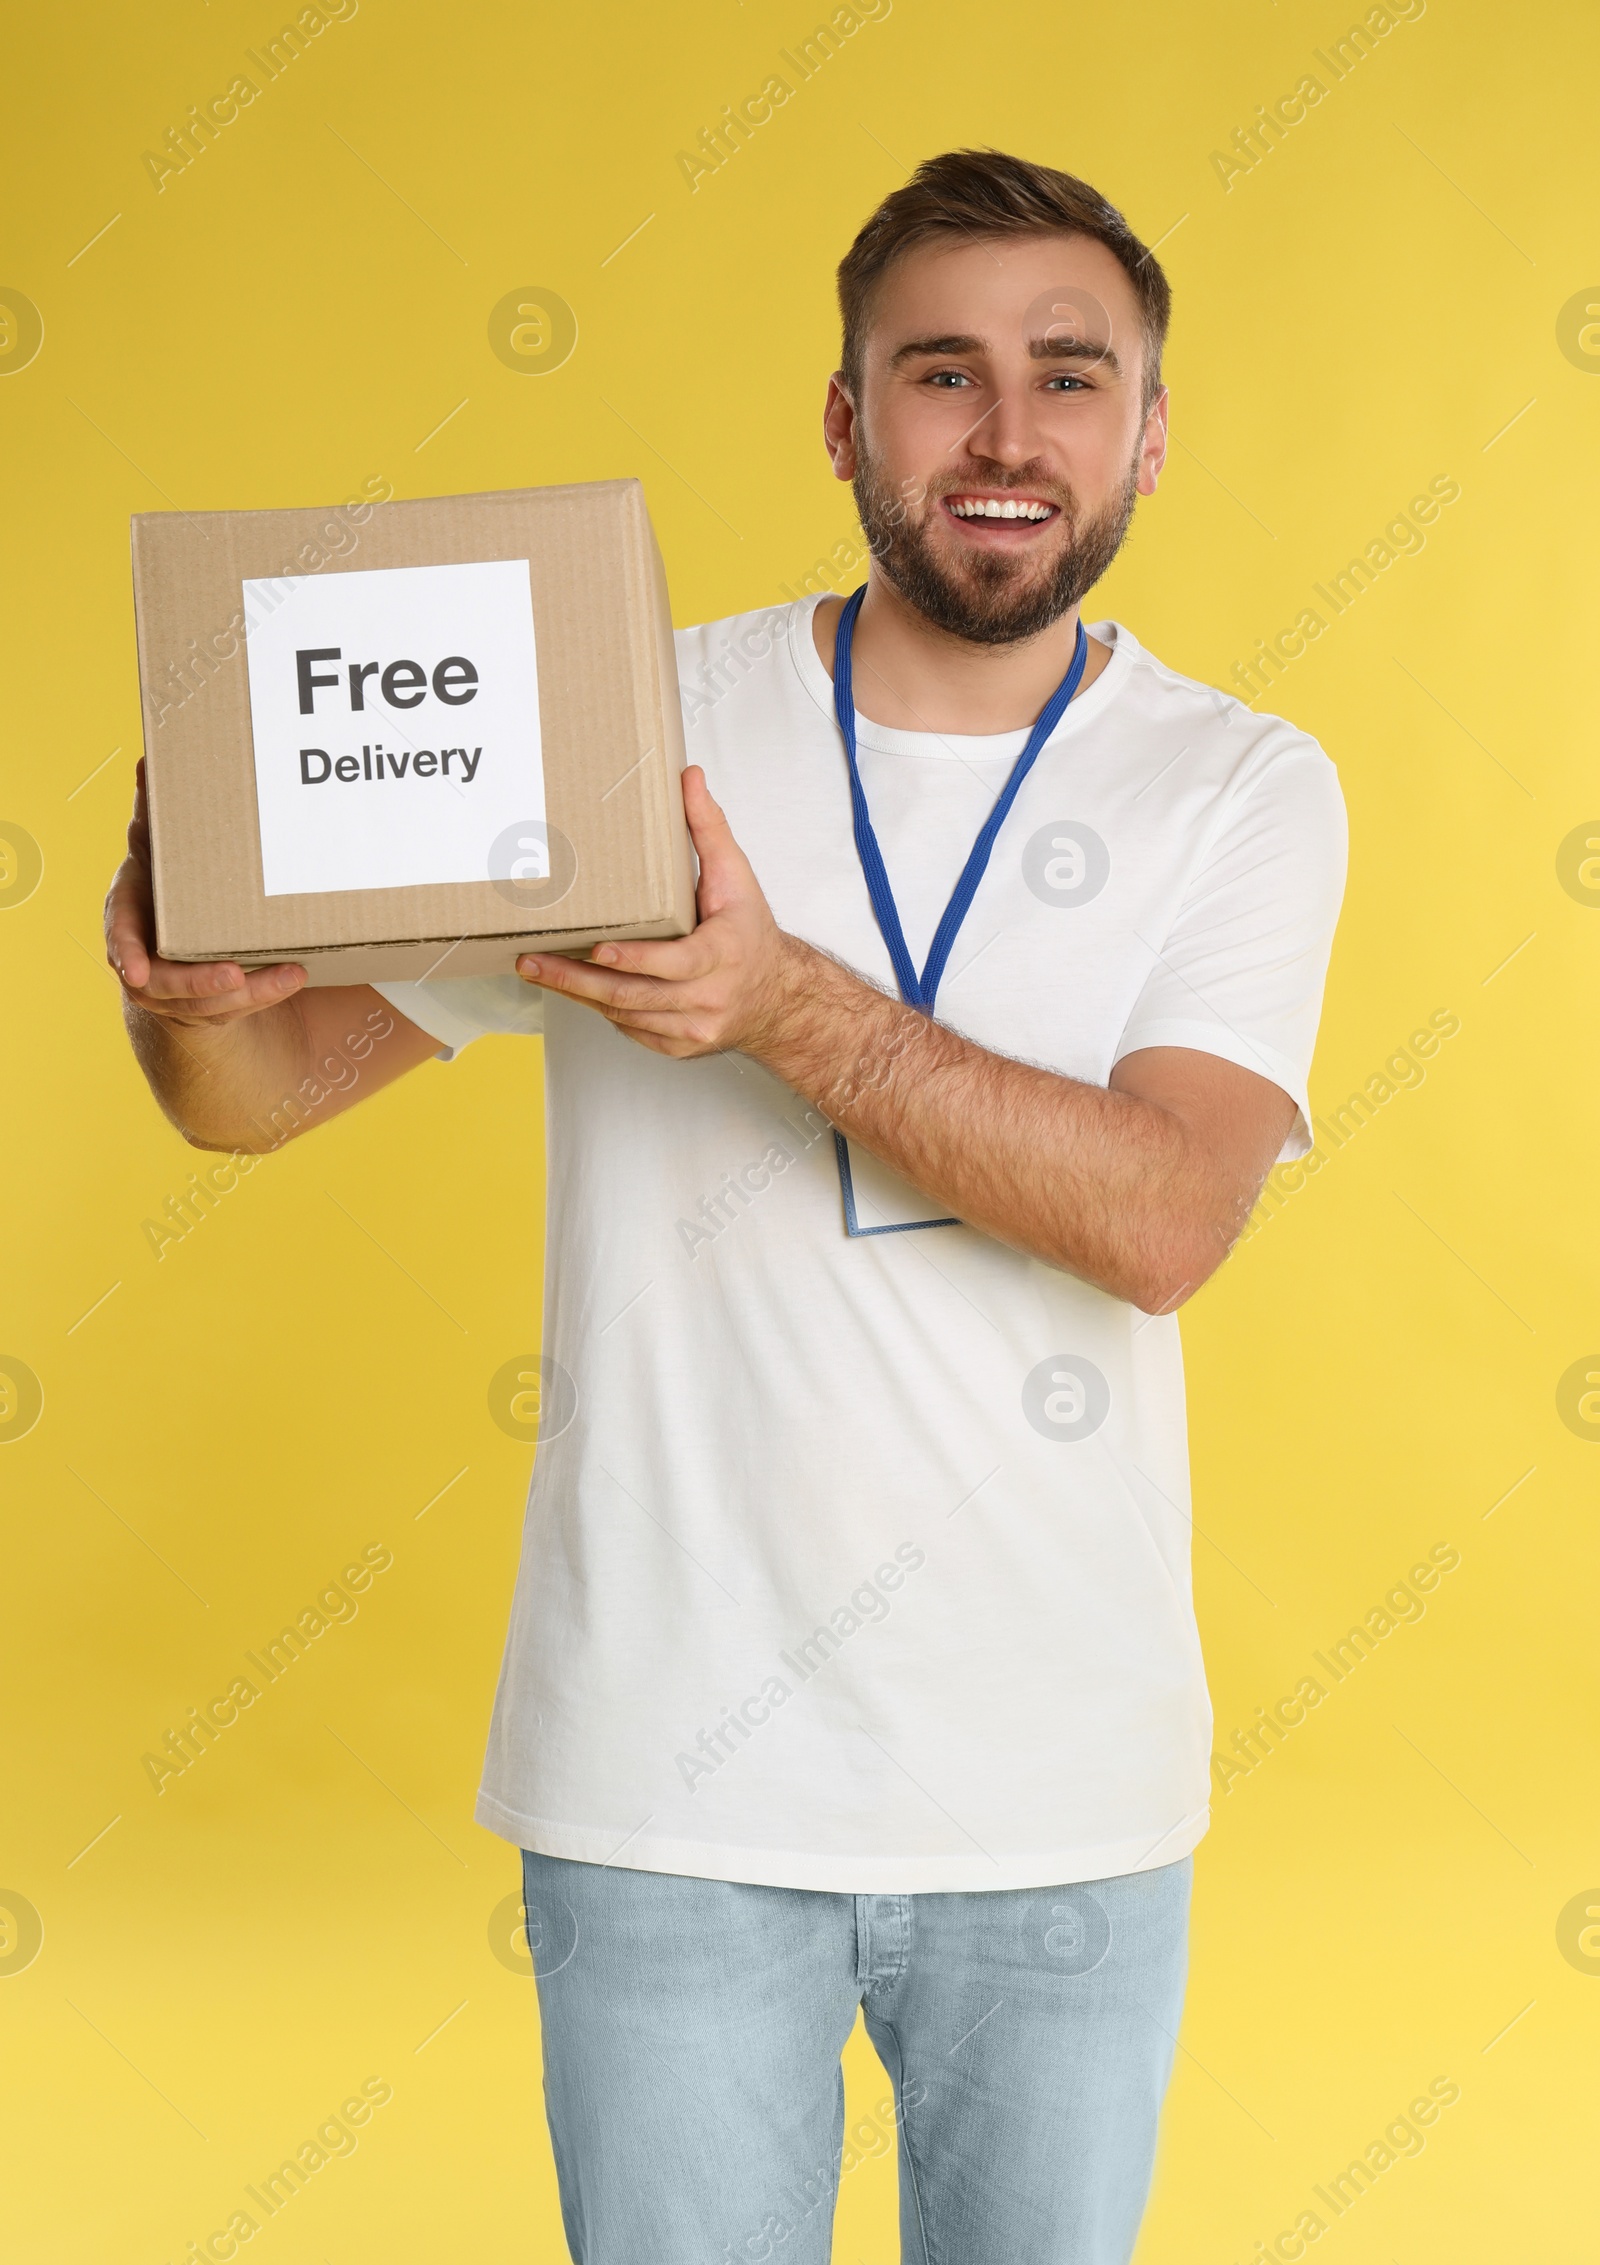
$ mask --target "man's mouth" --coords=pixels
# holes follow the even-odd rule
[[[1061,515],[1059,506],[1041,498],[1011,494],[1004,495],[964,492],[946,496],[940,500],[944,511],[967,526],[1002,527],[1012,530],[1037,528],[1048,524]]]

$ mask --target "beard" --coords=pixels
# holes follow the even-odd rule
[[[967,492],[954,480],[926,493],[923,517],[914,520],[868,449],[858,441],[858,465],[852,490],[872,558],[905,601],[933,626],[967,642],[994,646],[1020,642],[1046,629],[1076,605],[1107,571],[1125,539],[1137,498],[1138,457],[1131,462],[1120,490],[1097,516],[1084,518],[1070,488],[1059,494],[1055,482],[1027,478],[1023,472],[1001,481],[990,475],[983,486],[1021,489],[1058,505],[1056,548],[1045,567],[1027,556],[975,551],[960,562],[945,563],[929,536],[929,522],[943,495]]]

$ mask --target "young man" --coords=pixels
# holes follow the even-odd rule
[[[1074,178],[992,152],[933,159],[868,221],[839,271],[845,342],[823,421],[836,476],[851,482],[873,559],[860,613],[830,596],[680,634],[701,923],[689,938],[522,961],[518,977],[378,985],[394,1021],[356,1093],[488,1031],[545,1031],[550,1202],[544,1345],[564,1427],[542,1440],[478,1818],[520,1846],[543,2021],[546,2089],[568,2237],[580,2265],[825,2261],[841,2147],[840,2053],[859,2006],[895,2083],[907,2259],[1124,2265],[1143,2209],[1184,1984],[1190,1853],[1206,1827],[1210,1716],[1190,1593],[1184,1394],[1176,1308],[1221,1264],[1274,1160],[1309,1148],[1306,1080],[1344,872],[1344,814],[1333,766],[1307,736],[1163,667],[1119,624],[1077,618],[1164,464],[1166,280],[1114,209]],[[369,989],[303,990],[301,971],[171,966],[150,957],[146,857],[138,813],[107,921],[134,1044],[162,1106],[195,1144],[230,1149],[376,1004]]]

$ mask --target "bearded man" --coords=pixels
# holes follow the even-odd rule
[[[1345,867],[1344,811],[1333,764],[1306,734],[1164,666],[1120,622],[1079,617],[1165,462],[1167,281],[1116,210],[1081,180],[1004,154],[968,150],[930,160],[867,221],[838,271],[844,342],[822,421],[835,475],[851,483],[872,557],[866,587],[679,633],[700,923],[687,938],[524,958],[516,976],[306,989],[301,969],[180,968],[152,957],[141,816],[111,901],[109,935],[135,1045],[161,1102],[193,1142],[231,1150],[350,1026],[385,1029],[354,1092],[331,1091],[297,1135],[417,1064],[492,1031],[544,1032],[548,1135],[547,1412],[477,1816],[520,1849],[566,2235],[578,2265],[826,2265],[842,2144],[841,2050],[860,2011],[894,2085],[905,2257],[933,2265],[1127,2265],[1146,2197],[1183,1995],[1191,1854],[1206,1828],[1210,1713],[1191,1597],[1184,1387],[1176,1310],[1225,1259],[1274,1161],[1309,1149],[1307,1078]]]

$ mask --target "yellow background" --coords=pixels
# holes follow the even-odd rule
[[[1086,174],[1160,247],[1175,289],[1172,464],[1097,600],[1173,666],[1219,683],[1437,474],[1462,497],[1288,673],[1274,700],[1337,759],[1352,815],[1353,869],[1313,1082],[1319,1108],[1336,1105],[1437,1009],[1460,1033],[1262,1228],[1187,1311],[1201,1616],[1222,1734],[1276,1699],[1434,1543],[1453,1543],[1461,1565],[1276,1754],[1222,1797],[1198,1862],[1192,1989],[1140,2265],[1242,2265],[1436,2076],[1461,2087],[1420,2157],[1396,2164],[1313,2254],[1377,2261],[1592,2256],[1592,2078],[1600,1979],[1561,1955],[1559,1914],[1595,1884],[1594,1517],[1600,1448],[1559,1419],[1557,1380],[1598,1346],[1595,1019],[1600,913],[1557,883],[1557,845],[1593,817],[1594,436],[1600,377],[1561,352],[1558,315],[1598,277],[1591,13],[1440,0],[1393,30],[1255,170],[1223,187],[1210,154],[1296,83],[1351,18],[1311,0],[1093,11],[894,0],[717,174],[688,189],[675,158],[815,23],[800,0],[557,11],[362,0],[158,193],[141,159],[283,22],[264,0],[177,0],[154,12],[26,10],[8,32],[3,284],[43,311],[43,351],[0,377],[5,473],[3,807],[44,849],[43,885],[0,918],[7,1000],[5,1353],[43,1380],[43,1419],[4,1447],[6,1778],[0,1886],[43,1916],[41,1955],[0,1982],[7,2150],[0,2247],[18,2265],[177,2259],[368,2076],[394,2097],[246,2254],[283,2262],[563,2255],[539,2091],[533,1987],[490,1953],[490,1915],[517,1886],[515,1854],[469,1819],[511,1585],[529,1454],[489,1420],[488,1378],[538,1341],[541,1193],[539,1048],[491,1039],[267,1162],[158,1262],[141,1231],[199,1161],[161,1120],[126,1049],[96,930],[140,746],[126,539],[133,510],[335,503],[378,474],[402,496],[641,474],[684,623],[775,600],[852,527],[817,437],[835,341],[830,271],[863,217],[924,153],[989,142]],[[140,1758],[370,1542],[395,1555],[361,1607],[158,1797]],[[577,351],[551,374],[514,372],[489,351],[488,311],[523,284],[559,292],[578,316]],[[835,2255],[861,2265],[895,2255],[892,2161],[882,2152],[843,2180]],[[853,2117],[888,2089],[859,2032],[848,2061]]]

